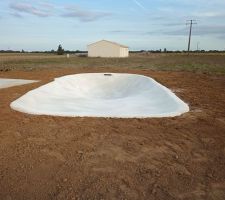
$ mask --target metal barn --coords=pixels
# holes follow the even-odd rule
[[[113,42],[105,40],[101,40],[101,41],[96,42],[89,45],[88,46],[88,57],[128,57],[129,55],[129,48],[126,46]]]

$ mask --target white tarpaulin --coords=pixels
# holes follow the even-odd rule
[[[0,78],[0,89],[5,88],[16,86],[27,84],[37,82],[37,81],[32,80],[16,79],[12,79]]]
[[[151,78],[145,76],[133,74],[105,73],[88,73],[86,74],[80,74],[65,76],[60,78],[56,78],[53,82],[49,83],[29,92],[15,101],[11,103],[11,107],[15,110],[31,114],[44,115],[64,116],[77,117],[75,116],[102,117],[129,118],[162,117],[168,117],[177,116],[189,111],[189,106],[185,103],[167,88],[163,86]]]

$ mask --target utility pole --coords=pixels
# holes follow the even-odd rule
[[[200,42],[197,42],[197,51],[199,51],[199,46]]]
[[[192,31],[192,27],[194,24],[198,24],[196,22],[196,20],[187,20],[187,21],[186,25],[190,25],[189,37],[188,46],[188,54],[190,50],[191,40]]]

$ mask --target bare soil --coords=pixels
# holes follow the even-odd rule
[[[210,200],[225,200],[225,76],[200,74],[196,74],[189,72],[160,72],[148,70],[108,68],[57,69],[53,70],[45,69],[33,71],[16,71],[0,72],[0,77],[34,79],[42,82],[0,90],[0,199],[4,200],[45,199],[134,199],[170,200],[174,199],[191,200],[195,199]],[[171,89],[182,99],[190,105],[191,111],[179,117],[155,119],[122,119],[100,118],[67,118],[47,116],[35,116],[17,112],[10,109],[9,104],[30,90],[46,83],[57,77],[68,74],[80,73],[82,72],[124,72],[141,74],[155,78],[159,82]]]

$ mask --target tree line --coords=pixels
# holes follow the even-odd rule
[[[57,50],[51,49],[53,50],[47,51],[26,51],[22,49],[21,51],[7,50],[0,50],[0,53],[48,53],[60,55],[69,54],[83,53],[87,53],[87,51],[73,50],[64,50],[61,44],[59,44]],[[172,50],[167,50],[165,47],[162,51],[162,49],[156,50],[144,50],[134,51],[130,51],[130,53],[187,53],[187,51],[185,50],[176,50],[170,51]],[[221,50],[194,50],[189,52],[198,53],[225,53],[225,50],[219,51]]]

